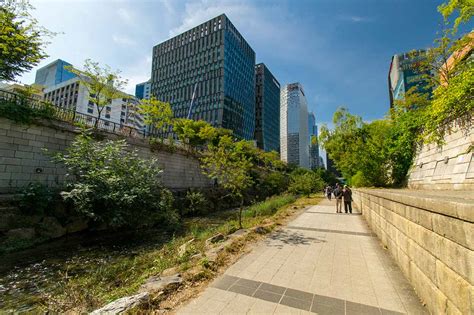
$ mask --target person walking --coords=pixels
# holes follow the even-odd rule
[[[329,185],[328,185],[326,188],[326,195],[329,201],[330,199],[331,201],[332,189]]]
[[[336,187],[333,193],[336,200],[336,213],[342,213],[342,204],[343,192],[341,187],[338,182],[337,184],[336,182]]]
[[[346,185],[344,185],[343,192],[342,191],[343,196],[345,213],[352,213],[352,204],[351,206],[352,198],[352,192],[350,188]]]

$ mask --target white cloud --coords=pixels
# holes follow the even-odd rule
[[[360,16],[354,15],[346,16],[348,15],[342,15],[338,17],[339,19],[339,20],[351,22],[356,23],[361,23],[372,22],[373,20],[373,18]]]
[[[119,35],[115,34],[112,36],[112,40],[116,43],[121,45],[130,46],[135,46],[136,44],[136,42],[132,39],[124,35]]]
[[[134,23],[134,19],[133,15],[131,11],[124,8],[120,8],[117,10],[117,14],[122,21],[128,24],[132,24]]]

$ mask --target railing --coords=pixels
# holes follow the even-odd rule
[[[54,104],[8,91],[0,89],[0,100],[13,102],[18,105],[27,106],[33,109],[38,110],[51,111],[51,118],[70,123],[106,131],[124,136],[135,138],[147,138],[160,136],[156,132],[148,133],[144,130],[131,126],[122,123],[118,123],[86,114],[77,112],[73,109],[61,107]]]

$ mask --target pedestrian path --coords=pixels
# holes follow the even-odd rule
[[[325,314],[420,314],[427,313],[426,309],[421,305],[414,291],[392,259],[371,232],[360,214],[335,214],[335,201],[324,200],[320,204],[311,207],[282,229],[271,234],[254,249],[240,259],[226,271],[224,275],[217,279],[198,297],[179,310],[177,314],[308,314],[312,313]]]

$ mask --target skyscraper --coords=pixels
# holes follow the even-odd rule
[[[280,94],[281,101],[280,116],[280,151],[281,159],[288,163],[298,165],[305,168],[309,168],[309,147],[308,118],[307,103],[303,88],[300,83],[292,83],[284,86]]]
[[[73,66],[68,62],[58,59],[53,62],[37,70],[35,80],[35,84],[40,85],[46,88],[56,85],[69,80],[77,76],[75,74],[65,69],[65,66]]]
[[[135,97],[139,99],[150,99],[151,89],[151,83],[149,79],[148,81],[141,83],[137,84],[135,88]]]
[[[279,131],[280,129],[280,84],[268,69],[265,64],[261,63],[255,66],[256,80],[256,84],[255,131],[255,138],[258,147],[266,151],[279,151],[280,143]]]
[[[317,126],[315,122],[315,116],[313,112],[310,112],[308,116],[308,122],[309,144],[309,160],[310,158],[309,164],[311,169],[318,168],[319,166],[319,146],[317,142],[318,133]],[[313,141],[313,137],[316,142],[315,144]]]
[[[428,86],[427,82],[424,79],[424,73],[420,73],[420,70],[417,69],[417,65],[426,58],[426,52],[423,50],[418,50],[408,53],[398,54],[393,56],[391,62],[389,71],[388,80],[390,103],[390,107],[392,108],[395,100],[400,100],[404,98],[406,92],[408,92],[411,88],[415,87],[417,91],[422,93],[431,92],[431,90]]]
[[[170,103],[176,117],[187,117],[205,120],[215,126],[231,129],[236,136],[247,139],[253,139],[255,126],[255,53],[227,17],[223,14],[155,46],[153,50],[151,86],[152,95],[163,101]]]

